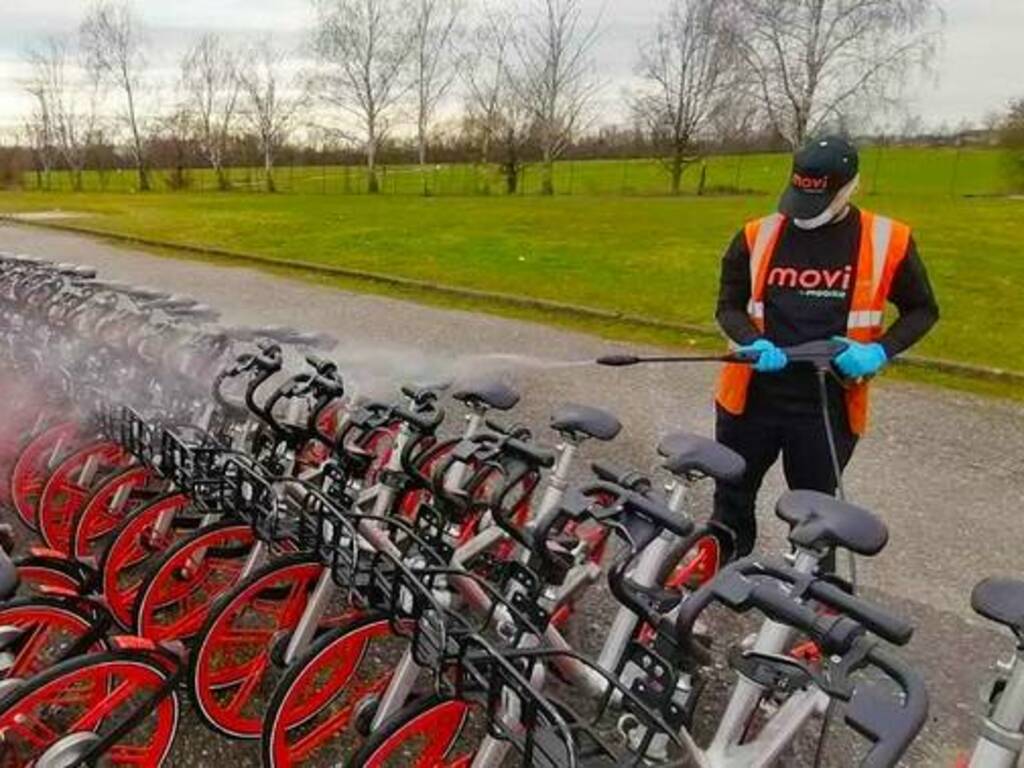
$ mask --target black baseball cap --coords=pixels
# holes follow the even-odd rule
[[[780,200],[779,211],[789,218],[804,220],[816,218],[826,211],[839,192],[856,177],[859,171],[859,159],[857,149],[844,139],[835,135],[809,141],[795,154],[790,184]]]

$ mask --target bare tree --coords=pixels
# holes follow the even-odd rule
[[[274,172],[275,154],[287,138],[294,125],[295,118],[306,97],[304,91],[294,83],[290,93],[283,88],[280,71],[285,56],[272,45],[270,38],[264,38],[255,44],[245,57],[247,65],[239,71],[239,79],[245,104],[242,114],[244,120],[252,132],[258,137],[263,158],[265,187],[268,192],[276,191]]]
[[[1024,191],[1024,98],[1020,98],[1011,102],[1006,114],[1002,119],[999,134],[999,142],[1003,152],[1004,160],[1004,171],[1010,190],[1017,192]]]
[[[25,120],[23,132],[32,156],[36,175],[37,189],[50,188],[51,173],[56,160],[56,149],[53,131],[44,92],[30,89],[34,104],[32,112]]]
[[[182,100],[175,109],[161,118],[158,124],[157,139],[162,145],[163,154],[170,159],[170,170],[166,178],[167,187],[173,190],[185,190],[191,186],[192,182],[189,170],[194,152],[194,139],[196,132],[193,123],[193,116]]]
[[[915,66],[925,66],[935,45],[941,16],[936,0],[729,0],[733,38],[765,112],[774,129],[793,146],[799,145],[812,133],[843,115],[848,119],[853,103],[860,101],[860,112],[895,98]]]
[[[98,0],[88,13],[80,28],[83,50],[90,69],[99,73],[121,91],[124,99],[123,115],[131,137],[131,149],[138,176],[139,190],[146,191],[150,189],[143,131],[138,105],[147,63],[144,53],[145,41],[131,7],[126,3],[120,4],[106,0]]]
[[[466,119],[479,144],[481,164],[490,163],[492,146],[503,121],[503,111],[510,100],[518,97],[511,83],[510,56],[513,51],[514,19],[506,12],[492,7],[485,10],[469,39],[469,44],[463,53],[460,68],[464,78],[466,93],[465,103]]]
[[[412,58],[413,72],[413,85],[416,97],[417,144],[419,165],[424,166],[427,160],[427,147],[429,130],[438,106],[448,93],[456,78],[456,64],[458,57],[455,48],[458,25],[463,7],[462,0],[415,0],[415,13],[412,30],[414,53]]]
[[[76,64],[66,41],[52,37],[28,53],[27,58],[32,74],[29,89],[40,105],[39,115],[44,117],[45,128],[70,174],[73,190],[80,191],[83,185],[83,173],[88,157],[89,146],[96,132],[100,91],[99,77],[96,71]]]
[[[491,7],[486,9],[472,35],[461,66],[465,78],[467,121],[479,144],[481,163],[497,162],[507,194],[516,194],[526,165],[526,155],[531,136],[532,114],[523,99],[518,84],[515,57],[516,17],[504,9]]]
[[[523,102],[530,111],[540,144],[543,163],[542,193],[554,194],[553,164],[564,152],[581,126],[599,88],[591,55],[599,30],[599,19],[587,20],[584,14],[582,0],[532,0],[532,5],[524,19],[522,35],[515,38],[519,70],[513,80]]]
[[[688,164],[696,159],[696,141],[717,110],[721,108],[734,87],[732,47],[723,31],[722,5],[711,0],[671,0],[670,6],[660,20],[652,38],[642,44],[639,50],[638,72],[642,80],[640,92],[631,100],[634,113],[648,131],[655,145],[665,147],[667,156],[663,161],[670,176],[672,194],[679,194],[683,174]]]
[[[408,90],[403,73],[411,52],[406,18],[399,0],[314,0],[317,17],[313,44],[320,64],[312,83],[322,102],[340,112],[346,124],[345,134],[362,147],[366,160],[368,192],[379,192],[376,164],[379,148],[391,129],[395,109]]]
[[[181,85],[187,108],[191,114],[199,148],[216,175],[218,186],[222,191],[231,188],[223,165],[231,135],[232,125],[236,116],[241,88],[236,54],[216,34],[208,33],[202,36],[186,54],[181,64]]]

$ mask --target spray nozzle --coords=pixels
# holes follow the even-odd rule
[[[608,367],[626,367],[636,365],[640,363],[640,358],[629,355],[608,355],[597,359],[595,364]]]

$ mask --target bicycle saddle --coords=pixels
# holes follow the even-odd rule
[[[738,481],[746,471],[745,461],[735,452],[718,442],[692,433],[678,432],[669,435],[662,439],[658,446],[659,455],[668,458],[663,467],[673,474],[678,475],[698,474],[712,479],[730,482]]]
[[[16,566],[6,552],[0,549],[0,600],[6,600],[12,597],[17,590],[19,583],[19,578]]]
[[[120,292],[131,298],[142,301],[149,301],[166,299],[169,294],[145,287],[129,286],[119,289]]]
[[[515,407],[520,399],[519,393],[498,379],[488,378],[458,381],[452,394],[452,398],[469,406],[478,405],[501,411],[508,411]]]
[[[873,556],[884,548],[888,539],[888,530],[882,521],[868,510],[839,500],[829,495],[813,491],[789,491],[781,497],[776,506],[776,515],[790,525],[789,541],[796,545],[812,549],[841,547],[863,556]]]
[[[1024,633],[1024,581],[1002,578],[989,578],[978,584],[974,589],[971,596],[972,609],[981,616],[1011,629],[1018,634]]]
[[[196,306],[200,304],[198,300],[185,296],[177,294],[171,294],[165,298],[157,299],[152,302],[150,306],[157,309],[177,309]]]
[[[592,407],[575,404],[567,404],[557,408],[552,415],[550,424],[551,428],[560,433],[567,433],[575,437],[589,437],[604,441],[609,441],[615,438],[621,430],[622,426],[616,417],[605,411]]]

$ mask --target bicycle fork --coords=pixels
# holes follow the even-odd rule
[[[337,590],[330,567],[325,565],[322,569],[314,589],[284,652],[283,661],[286,666],[294,662],[310,645],[320,624],[336,594]],[[412,436],[411,429],[403,423],[397,434],[385,469],[388,473],[401,471],[401,457]],[[381,518],[387,515],[392,508],[396,495],[396,489],[388,484],[381,484],[373,498],[373,516]],[[324,537],[329,540],[333,537],[333,531],[324,531]]]

